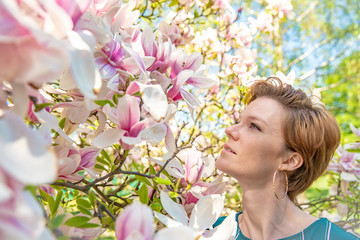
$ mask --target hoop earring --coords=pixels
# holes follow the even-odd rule
[[[285,180],[285,193],[283,197],[281,198],[280,199],[276,192],[275,185],[275,181],[278,170],[276,170],[273,176],[273,191],[275,196],[278,200],[282,200],[285,199],[286,195],[287,197],[288,189],[288,179],[287,175],[285,171],[282,172],[284,172]]]

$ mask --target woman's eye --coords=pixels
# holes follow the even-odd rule
[[[256,129],[257,130],[261,132],[261,128],[257,125],[254,123],[250,123],[250,128]]]

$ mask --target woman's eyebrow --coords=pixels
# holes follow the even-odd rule
[[[256,120],[263,123],[263,124],[268,125],[266,121],[263,119],[259,117],[252,115],[247,116],[247,118],[251,120]]]

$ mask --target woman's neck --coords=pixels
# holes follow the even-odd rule
[[[269,239],[277,239],[287,237],[300,232],[317,219],[312,217],[295,206],[293,202],[287,197],[283,200],[276,199],[271,189],[267,191],[261,190],[247,190],[243,191],[242,207],[243,213],[239,217],[239,226],[243,234],[249,238],[254,240]]]

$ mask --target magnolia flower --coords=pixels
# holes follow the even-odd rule
[[[278,12],[280,18],[283,18],[284,16],[285,15],[290,18],[294,17],[293,7],[291,1],[292,0],[266,0],[269,5],[268,4],[267,9],[272,9]]]
[[[193,184],[198,182],[199,181],[201,176],[204,169],[204,161],[202,157],[202,153],[198,151],[192,149],[188,149],[185,154],[185,174],[184,178],[189,184]]]
[[[185,162],[185,167],[181,164],[179,160],[176,158],[171,159],[165,168],[168,173],[174,177],[181,178],[185,180],[189,183],[194,185],[197,184],[202,177],[209,177],[215,169],[215,160],[211,157],[207,157],[203,158],[201,152],[191,149],[187,149],[181,152],[177,155],[181,160]],[[155,158],[150,159],[162,167],[166,162],[156,158]],[[168,159],[170,154],[165,154],[163,159]]]
[[[61,179],[73,181],[78,181],[84,178],[86,176],[84,175],[81,176],[77,173],[82,170],[86,170],[88,172],[93,176],[96,174],[90,169],[94,167],[96,161],[96,157],[99,153],[100,149],[93,147],[86,147],[78,150],[60,137],[57,137],[57,146],[56,144],[55,149],[58,159],[59,166],[58,175],[58,179]]]
[[[221,195],[211,195],[201,198],[194,207],[189,218],[183,206],[173,201],[168,195],[168,194],[162,191],[160,194],[160,199],[163,206],[166,211],[172,218],[170,218],[158,212],[154,212],[155,217],[159,219],[162,223],[172,230],[168,230],[169,237],[172,231],[177,232],[179,228],[186,229],[186,232],[193,231],[193,236],[197,239],[207,239],[211,240],[224,239],[232,239],[236,230],[236,223],[235,218],[230,216],[228,220],[209,232],[206,230],[212,228],[212,226],[219,217],[223,208],[224,200]],[[188,233],[186,234],[190,235],[192,234]]]
[[[149,118],[140,121],[140,109],[138,101],[138,98],[127,94],[119,99],[118,102],[117,108],[110,107],[109,105],[105,105],[103,109],[111,121],[117,125],[117,128],[108,129],[93,139],[92,144],[101,148],[108,146],[116,142],[120,141],[120,143],[124,149],[131,149],[134,144],[138,144],[145,140],[153,144],[160,142],[166,136],[167,128],[164,124],[158,124],[153,119]]]
[[[281,71],[276,72],[276,77],[277,77],[284,83],[291,85],[293,85],[295,80],[295,73],[292,69],[288,75],[283,74],[285,73],[279,72]]]
[[[273,19],[272,15],[268,14],[267,12],[263,11],[258,16],[254,24],[255,24],[256,28],[260,30],[258,31],[266,31],[270,32],[273,31],[274,27],[272,24],[273,20]]]
[[[360,174],[360,165],[358,161],[360,160],[360,153],[348,152],[347,149],[351,148],[351,145],[345,145],[342,147],[341,145],[337,150],[338,154],[340,155],[340,159],[332,159],[332,160],[329,165],[328,170],[339,172],[342,179],[346,181],[355,181],[359,180]]]
[[[171,42],[175,44],[176,47],[182,43],[182,36],[180,30],[177,25],[173,24],[168,24],[167,22],[163,21],[159,23],[159,30],[162,34],[162,35],[171,40]]]
[[[117,217],[115,225],[115,234],[117,240],[136,240],[140,239],[145,240],[151,240],[154,232],[154,228],[153,215],[151,210],[148,206],[135,201],[130,205],[124,208],[120,215]]]
[[[141,41],[145,56],[150,56],[155,58],[155,60],[153,64],[146,70],[151,71],[152,71],[156,70],[162,73],[166,72],[170,65],[170,61],[172,53],[172,49],[173,47],[170,41],[163,43],[162,38],[163,37],[158,37],[158,44],[156,44],[152,30],[150,27],[146,27],[143,32],[141,37]]]

